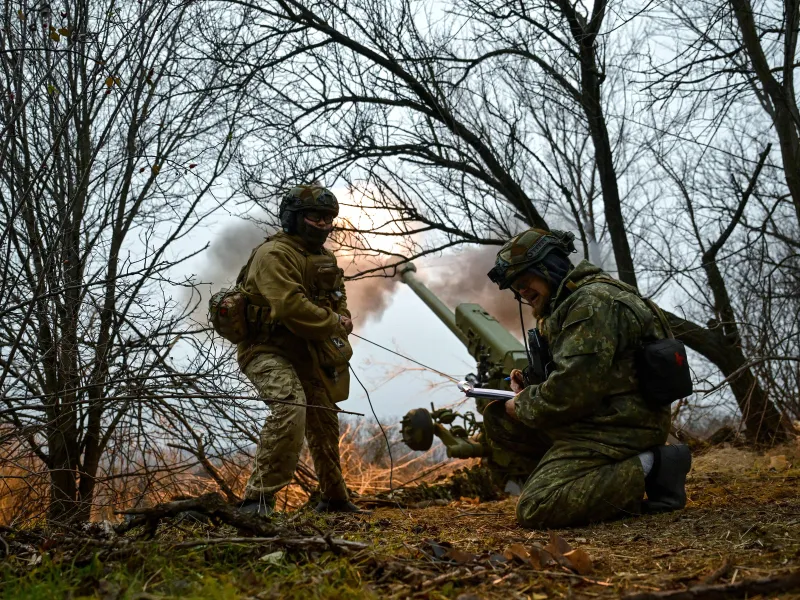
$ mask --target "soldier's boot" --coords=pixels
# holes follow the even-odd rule
[[[692,462],[690,448],[685,445],[663,445],[653,449],[654,460],[652,469],[645,479],[645,486],[647,499],[643,504],[643,511],[647,513],[658,513],[679,510],[685,507],[687,499],[685,485],[687,475],[690,471]]]
[[[348,500],[323,499],[315,506],[314,511],[318,513],[341,513],[364,514],[371,514],[372,511],[362,509],[357,506]]]
[[[239,511],[246,514],[264,517],[270,517],[274,511],[274,499],[269,500],[261,499],[256,500],[246,500],[240,504]]]

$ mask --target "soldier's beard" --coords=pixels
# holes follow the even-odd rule
[[[538,294],[531,299],[521,298],[522,303],[530,307],[533,317],[537,319],[537,320],[548,315],[550,307],[550,295]]]

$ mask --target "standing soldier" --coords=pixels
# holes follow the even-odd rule
[[[248,324],[254,330],[245,341],[238,344],[238,360],[240,367],[265,401],[278,400],[293,404],[273,403],[261,433],[253,471],[247,483],[242,511],[266,516],[273,512],[275,494],[291,482],[305,436],[319,482],[322,498],[315,510],[319,512],[364,512],[350,502],[340,466],[338,417],[335,403],[347,399],[349,391],[349,362],[352,352],[347,336],[353,329],[347,305],[342,270],[338,268],[334,255],[323,247],[339,209],[335,195],[325,187],[295,186],[284,196],[280,205],[280,219],[283,231],[269,238],[254,251],[239,277],[239,289],[248,299]]]
[[[508,415],[547,434],[554,442],[524,486],[516,509],[519,524],[533,528],[558,528],[609,519],[620,515],[677,510],[686,506],[685,479],[692,463],[688,446],[666,444],[670,423],[669,402],[691,392],[690,376],[682,344],[673,339],[663,313],[653,303],[642,299],[634,288],[616,280],[586,260],[573,267],[567,257],[574,250],[572,233],[532,229],[515,236],[501,248],[489,277],[502,289],[510,289],[530,306],[539,322],[540,335],[549,346],[540,363],[539,384],[524,386],[522,372],[512,371],[511,384],[517,396],[504,405]],[[665,371],[642,371],[649,360],[665,360],[669,378],[658,379]]]

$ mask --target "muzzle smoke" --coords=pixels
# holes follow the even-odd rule
[[[452,308],[462,303],[478,303],[508,330],[518,338],[521,334],[519,306],[512,292],[508,290],[500,291],[496,285],[489,280],[487,274],[494,265],[495,259],[499,246],[482,246],[467,249],[442,259],[440,264],[432,264],[427,275],[424,268],[420,268],[420,276],[426,280],[429,287],[446,304]],[[527,327],[532,327],[531,307],[523,305],[523,313]]]
[[[200,306],[201,311],[205,311],[205,302],[210,295],[209,291],[233,285],[241,268],[245,265],[253,249],[275,232],[275,228],[265,229],[251,222],[243,222],[226,227],[212,243],[207,255],[207,261],[198,278],[211,284],[202,288],[203,301]],[[380,277],[374,277],[346,282],[346,288],[349,310],[356,319],[356,328],[369,319],[379,317],[386,308],[397,284],[396,280]],[[346,275],[351,275],[375,266],[363,259],[338,256],[339,266],[344,269]]]

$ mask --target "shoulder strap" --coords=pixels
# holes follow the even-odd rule
[[[642,300],[661,325],[668,338],[673,339],[674,335],[663,312],[652,299],[648,297],[644,297],[632,286],[608,276],[596,276],[589,280],[579,283],[575,289],[594,283],[604,283],[608,284],[635,295]]]

